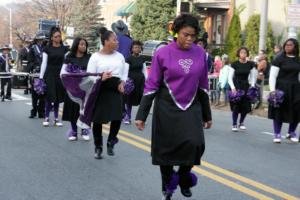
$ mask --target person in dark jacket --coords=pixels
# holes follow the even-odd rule
[[[2,102],[6,100],[4,99],[11,100],[12,100],[11,95],[11,91],[12,83],[11,79],[12,77],[10,71],[10,70],[12,67],[11,63],[12,61],[11,55],[9,53],[11,49],[8,45],[7,45],[2,48],[2,54],[0,57],[0,70],[1,88],[1,100]],[[6,95],[5,92],[5,87],[7,84]]]

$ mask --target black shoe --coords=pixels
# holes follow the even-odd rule
[[[3,96],[1,99],[1,102],[4,102],[5,100]]]
[[[38,116],[38,118],[45,118],[45,114],[43,113],[39,113]]]
[[[115,155],[114,150],[114,144],[111,142],[107,142],[107,154],[110,156],[114,156]]]
[[[190,188],[185,189],[181,188],[181,192],[183,196],[187,197],[191,197],[192,196],[192,192],[191,192]]]
[[[162,200],[171,200],[172,195],[170,194],[165,193],[167,192],[163,192],[163,196]]]
[[[101,156],[102,152],[102,148],[95,148],[95,152],[94,157],[96,159],[102,159],[102,154]]]
[[[28,95],[29,91],[28,93],[28,89],[25,89],[24,92],[25,95]]]
[[[36,116],[36,112],[37,111],[31,110],[29,118],[35,118]]]
[[[5,99],[10,100],[12,100],[11,96],[6,96]]]

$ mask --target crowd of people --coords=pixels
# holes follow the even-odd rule
[[[63,109],[62,120],[70,122],[70,127],[67,136],[70,141],[76,141],[80,132],[83,140],[89,140],[92,131],[95,147],[94,158],[101,160],[103,151],[102,125],[110,122],[110,130],[106,144],[108,156],[115,156],[114,146],[118,143],[118,135],[122,122],[128,125],[132,124],[132,106],[139,106],[135,119],[135,125],[139,130],[143,130],[153,102],[155,98],[152,119],[152,141],[151,152],[153,165],[159,165],[162,179],[162,189],[164,200],[170,199],[179,185],[182,195],[192,197],[191,187],[195,186],[198,178],[190,171],[194,165],[200,165],[201,158],[205,150],[204,130],[212,127],[212,121],[209,96],[209,78],[210,71],[218,79],[216,92],[212,98],[219,104],[223,93],[225,106],[229,103],[232,114],[232,132],[246,131],[245,118],[252,109],[253,100],[248,95],[250,88],[256,88],[259,92],[269,78],[270,92],[270,101],[268,117],[273,120],[274,128],[274,143],[281,143],[281,129],[282,123],[289,123],[289,129],[286,137],[293,142],[299,142],[296,130],[300,117],[300,87],[299,78],[300,66],[298,41],[294,39],[289,39],[284,43],[283,48],[269,65],[266,56],[266,52],[262,50],[255,62],[249,59],[249,50],[245,47],[238,48],[236,61],[230,62],[228,55],[216,56],[212,63],[212,56],[204,50],[207,46],[205,36],[197,40],[200,30],[198,21],[194,16],[185,14],[177,17],[174,21],[172,31],[176,37],[167,45],[157,50],[153,56],[150,73],[146,74],[145,63],[148,59],[141,54],[143,47],[142,42],[133,39],[129,36],[128,28],[122,20],[112,24],[112,32],[103,27],[98,31],[101,42],[99,51],[92,54],[88,53],[88,43],[85,38],[76,37],[70,49],[63,45],[60,28],[52,27],[47,43],[45,37],[42,33],[37,34],[32,44],[25,47],[22,52],[21,62],[29,73],[29,81],[31,86],[25,89],[26,94],[29,89],[32,96],[32,107],[29,118],[39,117],[44,119],[42,126],[47,127],[52,125],[60,127],[63,125],[59,117],[59,106],[63,103]],[[79,104],[77,100],[62,79],[67,74],[73,76],[77,73],[87,77],[92,84],[84,91],[90,91],[79,95],[94,95],[93,111],[86,127],[79,123],[80,116],[85,114],[82,108],[89,103]],[[11,81],[9,47],[3,47],[0,59],[1,100],[11,99]],[[262,96],[258,94],[256,103],[261,104]],[[129,79],[133,85],[129,93],[128,89]],[[54,115],[52,122],[49,118],[52,111]],[[99,84],[99,88],[91,89],[95,84]],[[44,86],[40,91],[34,88]],[[7,84],[7,90],[6,95],[4,89]],[[173,166],[179,166],[177,171]],[[80,85],[81,89],[87,85]],[[279,99],[281,93],[284,97]]]

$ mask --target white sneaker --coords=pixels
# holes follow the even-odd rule
[[[61,122],[58,120],[54,120],[54,126],[61,127],[63,126],[62,122]]]
[[[42,122],[44,123],[42,123],[44,127],[48,127],[49,125],[49,119],[44,119],[46,120]]]
[[[73,136],[69,136],[68,139],[69,141],[73,141],[77,140],[77,137]]]
[[[291,136],[288,132],[285,137],[287,139],[291,139]]]
[[[237,132],[238,130],[237,126],[235,124],[233,127],[232,125],[232,130],[233,132]]]
[[[242,124],[240,124],[239,127],[240,130],[245,131],[247,128]]]
[[[281,143],[281,139],[279,138],[274,138],[273,141],[275,143]]]
[[[289,139],[293,142],[298,143],[299,141],[300,140],[296,137],[292,137]]]
[[[90,136],[88,135],[82,135],[83,140],[88,141],[90,140]]]

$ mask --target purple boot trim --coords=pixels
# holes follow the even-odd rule
[[[281,134],[279,133],[280,134],[275,133],[274,136],[275,139],[281,139]]]
[[[197,176],[193,173],[190,172],[191,180],[191,185],[192,183],[191,187],[193,187],[197,185],[198,180]]]
[[[173,173],[173,175],[172,175],[170,180],[168,184],[166,184],[166,193],[169,194],[173,194],[177,188],[177,187],[179,183],[179,177],[177,173]]]
[[[77,133],[71,129],[69,129],[67,133],[68,138],[69,137],[73,136],[77,137]]]
[[[290,133],[289,134],[291,138],[296,138],[297,136],[296,132],[292,132]]]

